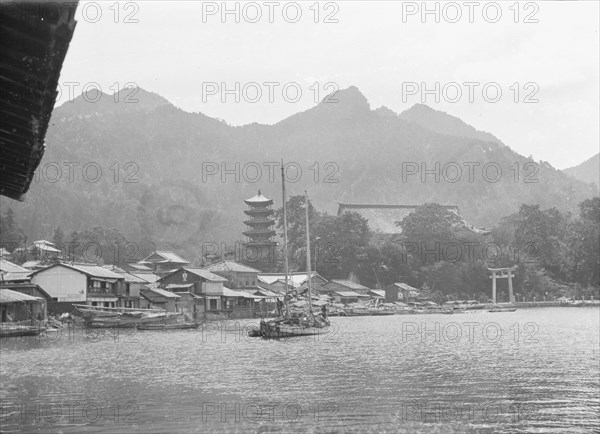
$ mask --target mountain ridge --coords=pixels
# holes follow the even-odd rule
[[[139,105],[115,102],[112,96],[101,106],[82,100],[55,108],[47,136],[47,152],[41,165],[79,163],[73,181],[65,180],[65,170],[59,182],[51,182],[42,176],[33,184],[24,204],[10,203],[29,236],[47,238],[59,224],[66,233],[98,225],[118,228],[131,239],[151,238],[160,246],[197,254],[203,242],[234,241],[242,238],[244,199],[253,196],[258,189],[275,200],[275,207],[281,207],[280,175],[276,166],[282,158],[301,169],[301,176],[293,182],[294,167],[288,170],[288,194],[302,194],[306,188],[318,210],[336,213],[338,202],[395,204],[435,202],[458,206],[466,220],[477,226],[493,226],[503,216],[516,211],[521,203],[538,203],[544,208],[555,206],[564,210],[576,211],[579,201],[597,194],[597,190],[545,164],[537,163],[515,152],[499,141],[481,140],[481,132],[459,119],[427,107],[416,109],[427,113],[413,122],[386,108],[373,109],[357,87],[337,92],[338,103],[321,103],[271,125],[253,124],[235,127],[201,113],[189,113],[178,108],[159,95],[141,90]],[[82,179],[81,169],[91,162],[102,168],[102,178],[95,183]],[[501,169],[501,177],[494,182],[482,178],[482,168],[486,165]],[[480,165],[473,169],[474,179],[469,181],[468,165],[471,161]],[[458,167],[463,172],[456,183],[452,178],[452,169]],[[424,177],[422,169],[437,172]],[[419,171],[411,176],[406,173],[416,167]],[[257,167],[261,170],[260,177],[254,175]],[[424,125],[425,119],[431,119],[432,125]],[[459,131],[469,137],[453,135]]]

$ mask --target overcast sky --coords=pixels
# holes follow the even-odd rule
[[[456,116],[480,130],[489,131],[519,153],[564,169],[587,159],[599,151],[599,1],[579,2],[521,2],[518,8],[511,7],[512,2],[499,2],[500,9],[490,2],[482,2],[472,10],[464,3],[427,3],[430,9],[439,8],[439,24],[434,13],[422,16],[419,2],[323,2],[311,9],[312,2],[300,2],[301,17],[297,18],[298,8],[286,1],[272,6],[262,1],[249,5],[239,3],[239,24],[234,13],[222,17],[221,2],[164,2],[154,1],[120,2],[118,17],[113,2],[81,2],[77,14],[78,23],[61,75],[62,102],[67,98],[65,82],[78,82],[77,95],[85,83],[97,82],[105,93],[113,93],[115,86],[131,82],[161,95],[186,111],[200,112],[238,126],[250,122],[273,123],[312,106],[336,87],[357,86],[375,108],[384,105],[398,113],[420,101]],[[223,94],[224,86],[234,91],[238,81],[240,103],[235,102],[235,94]],[[432,93],[423,95],[424,84]],[[295,102],[298,88],[303,93]],[[236,2],[227,3],[233,11]]]

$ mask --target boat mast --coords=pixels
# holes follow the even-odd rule
[[[306,218],[306,246],[307,252],[306,257],[307,261],[308,283],[308,304],[309,312],[313,313],[312,312],[311,281],[311,257],[310,246],[309,223],[309,207],[308,196],[306,190],[305,191]]]
[[[283,248],[284,261],[285,285],[285,314],[286,318],[289,318],[288,295],[288,256],[287,225],[286,199],[285,178],[285,170],[283,162],[283,158],[281,161],[282,191],[283,207],[284,245]]]

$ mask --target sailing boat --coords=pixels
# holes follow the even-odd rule
[[[285,300],[285,315],[268,321],[261,320],[259,332],[260,336],[264,338],[283,338],[301,336],[319,335],[328,333],[330,326],[329,322],[323,315],[312,313],[312,299],[311,294],[312,290],[311,273],[310,241],[309,230],[308,207],[308,196],[305,190],[306,220],[306,231],[307,253],[306,253],[308,277],[308,297],[307,310],[297,314],[292,314],[289,309],[288,284],[287,228],[286,207],[285,182],[284,168],[282,163],[283,216],[284,224],[284,248],[285,280],[286,295]]]

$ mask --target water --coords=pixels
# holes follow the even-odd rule
[[[208,325],[202,329],[164,332],[113,330],[86,332],[80,329],[62,336],[2,339],[0,358],[0,399],[2,403],[2,432],[134,432],[153,433],[176,432],[412,432],[454,433],[465,432],[600,432],[599,309],[587,308],[523,309],[509,313],[332,318],[333,331],[325,337],[305,337],[271,342],[247,337],[244,326],[258,323],[254,320]]]

